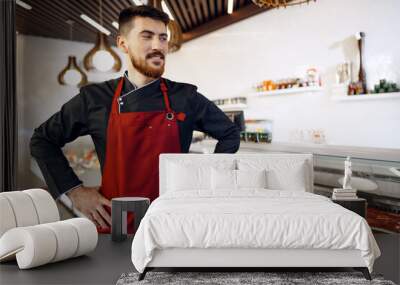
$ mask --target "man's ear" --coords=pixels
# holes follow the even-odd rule
[[[128,47],[126,38],[124,36],[118,35],[117,38],[117,45],[120,50],[125,53],[128,54]]]

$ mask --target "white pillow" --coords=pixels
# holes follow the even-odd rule
[[[167,186],[168,190],[173,191],[181,191],[197,189],[211,189],[211,167],[187,166],[180,164],[171,163],[169,167],[169,176],[167,180]]]
[[[234,191],[243,188],[267,188],[267,181],[266,170],[256,170],[252,171],[244,170],[240,170],[218,169],[212,168],[211,173],[212,189],[217,191],[226,190]]]
[[[300,191],[306,191],[307,186],[306,177],[307,172],[305,160],[276,158],[277,159],[270,158],[268,159],[238,159],[237,161],[239,170],[252,170],[250,171],[266,169],[267,173],[267,189],[279,190]]]
[[[211,168],[220,169],[235,169],[235,160],[220,160],[198,159],[190,160],[186,159],[186,160],[169,161],[166,166],[167,170],[166,184],[167,191],[203,190],[212,190],[211,177]]]
[[[306,191],[305,168],[304,162],[303,164],[297,164],[290,168],[282,169],[272,169],[267,172],[268,189],[278,190],[301,191]]]
[[[212,168],[211,173],[211,178],[212,184],[211,188],[214,190],[228,190],[233,191],[231,190],[236,190],[237,186],[236,185],[236,170],[224,169],[220,169]]]
[[[237,187],[240,188],[267,188],[267,172],[264,168],[263,170],[236,170],[237,182]]]

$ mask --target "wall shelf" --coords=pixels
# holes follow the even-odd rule
[[[258,92],[254,92],[249,94],[250,97],[264,97],[273,96],[280,95],[278,96],[292,94],[311,93],[316,92],[320,92],[324,89],[320,86],[309,86],[311,87],[307,87],[291,88],[274,90],[270,91]]]
[[[232,104],[220,105],[216,105],[223,111],[233,111],[242,110],[247,108],[247,105],[242,103],[237,103],[239,104]]]
[[[351,101],[372,100],[377,100],[396,99],[400,99],[400,92],[393,92],[391,93],[373,93],[369,94],[353,95],[332,96],[331,99],[335,101]]]

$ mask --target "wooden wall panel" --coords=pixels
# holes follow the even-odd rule
[[[99,22],[99,0],[22,0],[33,7],[33,9],[28,10],[16,5],[16,26],[19,33],[31,35],[70,40],[70,28],[66,21],[71,20],[75,21],[73,32],[73,40],[78,41],[95,43],[97,30],[80,18],[80,14],[86,14],[94,20]],[[185,41],[187,41],[243,19],[267,10],[256,7],[250,0],[234,0],[234,12],[231,16],[226,13],[228,0],[164,0],[173,14],[176,21],[181,27]],[[112,24],[113,21],[118,21],[119,12],[123,9],[134,5],[133,0],[102,0],[102,4],[103,26],[111,32],[109,42],[114,44],[118,31]]]

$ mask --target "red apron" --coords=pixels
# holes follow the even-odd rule
[[[171,109],[167,92],[167,88],[163,79],[161,79],[160,85],[166,107],[166,111],[142,112],[135,112],[119,113],[118,100],[121,94],[124,79],[122,77],[119,82],[113,98],[111,110],[108,122],[105,163],[102,176],[102,184],[100,189],[100,193],[109,200],[116,197],[147,197],[152,201],[159,196],[159,155],[162,153],[180,153],[181,151],[179,132],[177,120],[184,120],[185,113],[176,113]],[[133,228],[133,215],[128,213],[128,232],[131,233]],[[99,232],[109,233],[111,229],[99,229],[98,227]]]

